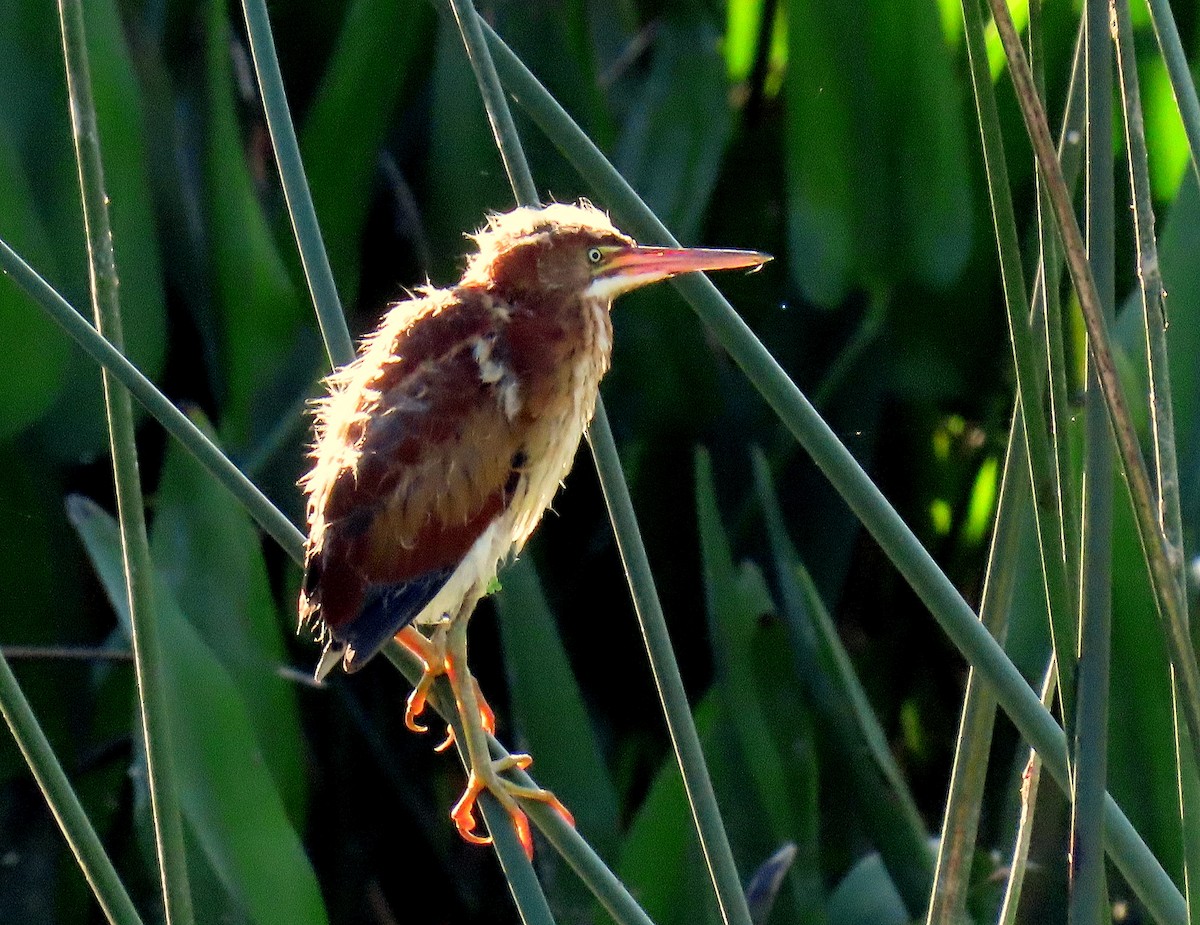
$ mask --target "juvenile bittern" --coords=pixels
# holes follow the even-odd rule
[[[593,411],[612,348],[611,302],[622,293],[684,272],[758,266],[770,258],[748,251],[642,247],[616,229],[604,213],[584,203],[520,209],[490,218],[460,283],[449,289],[424,288],[388,310],[377,329],[364,339],[357,359],[328,378],[329,394],[317,407],[312,469],[301,482],[308,495],[309,537],[299,617],[326,642],[316,675],[322,679],[340,660],[347,673],[357,670],[394,636],[421,657],[426,673],[409,700],[406,722],[414,729],[433,678],[447,674],[460,713],[469,761],[468,787],[450,815],[464,839],[487,842],[475,832],[474,801],[486,787],[512,816],[527,853],[531,850],[528,823],[515,798],[543,799],[570,817],[549,792],[518,786],[499,775],[506,769],[529,766],[528,755],[492,762],[486,745],[491,717],[465,662],[467,620],[506,559],[522,549],[569,469]]]

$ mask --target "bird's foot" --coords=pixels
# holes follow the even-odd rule
[[[451,811],[451,818],[460,834],[467,841],[476,844],[491,844],[492,836],[480,836],[476,831],[477,825],[475,810],[479,795],[485,790],[493,794],[511,818],[522,848],[531,860],[533,855],[533,843],[528,817],[518,803],[519,799],[535,800],[547,804],[573,827],[574,819],[570,812],[552,792],[541,788],[519,785],[500,776],[502,772],[514,768],[525,770],[532,764],[532,758],[525,754],[516,754],[485,763],[483,767],[470,769],[467,786],[462,796]]]
[[[419,681],[407,699],[405,715],[405,724],[411,731],[421,733],[428,732],[428,727],[418,721],[426,707],[428,695],[438,677],[449,674],[452,670],[446,642],[445,623],[434,628],[432,636],[427,637],[412,625],[406,627],[397,634],[396,640],[421,661],[423,674]],[[483,728],[494,735],[495,729],[495,714],[475,682],[476,700]],[[446,737],[434,750],[440,752],[447,750],[454,742],[453,728],[448,725]]]

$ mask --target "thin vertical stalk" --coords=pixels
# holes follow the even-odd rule
[[[644,545],[636,525],[636,516],[624,477],[614,478],[622,470],[603,403],[599,402],[589,433],[605,499],[615,526],[619,551],[625,568],[654,677],[708,869],[714,885],[725,925],[750,925],[751,918],[707,768],[669,636]]]
[[[1042,755],[1046,767],[1063,790],[1069,787],[1066,740],[1060,727],[967,604],[856,461],[719,292],[703,275],[694,274],[677,279],[676,286],[838,491],[974,668],[993,686],[999,702],[1024,736]],[[627,228],[643,238],[673,241],[668,231],[586,135],[495,32],[483,24],[499,73],[508,89],[604,202],[620,215]],[[1181,925],[1187,920],[1182,896],[1111,796],[1106,802],[1107,838],[1111,856],[1134,890],[1161,921]]]
[[[1173,93],[1182,119],[1191,157],[1191,165],[1196,178],[1200,182],[1200,102],[1170,5],[1169,0],[1149,0],[1149,8],[1153,27],[1167,70]]]
[[[128,596],[139,704],[160,882],[166,925],[190,925],[193,917],[178,795],[173,768],[168,708],[162,678],[153,586],[153,571],[147,539],[130,394],[105,371],[103,383],[118,512],[126,590]],[[82,0],[58,0],[73,135],[88,252],[89,282],[96,330],[121,351],[123,342],[117,271],[88,59]]]
[[[1022,782],[1021,795],[1021,812],[1003,901],[998,919],[998,925],[1014,925],[1028,864],[1028,855],[1031,842],[1043,760],[1036,749],[1031,749]],[[1054,701],[1055,678],[1059,675],[1052,655],[1044,673],[1041,691],[1041,701],[1048,709]]]
[[[275,49],[265,0],[243,0],[243,11],[265,114],[293,230],[298,246],[302,264],[330,361],[335,368],[353,360],[356,352],[347,327],[306,179]]]
[[[54,752],[39,724],[7,661],[0,655],[0,709],[19,747],[105,916],[112,925],[141,925],[141,919]]]
[[[538,192],[489,50],[472,0],[448,0],[459,29],[479,88],[495,141],[516,199],[520,206],[537,206],[539,202]]]
[[[599,399],[589,433],[589,441],[625,569],[664,713],[722,918],[729,925],[750,925],[750,915],[673,651],[650,566],[602,399]],[[470,0],[449,0],[469,55],[502,159],[518,200],[522,205],[536,205],[538,195],[483,32],[482,23]]]
[[[927,920],[928,925],[953,925],[966,920],[966,902],[971,883],[971,871],[996,712],[996,698],[972,668],[968,676],[935,873]],[[1010,431],[980,610],[980,619],[992,635],[1002,641],[1006,635],[1021,534],[1030,497],[1028,452],[1020,417],[1015,417]]]
[[[1075,715],[1071,842],[1071,880],[1068,901],[1068,925],[1101,925],[1108,904],[1103,852],[1104,822],[1102,809],[1107,779],[1108,711],[1111,650],[1113,481],[1112,441],[1104,395],[1096,374],[1095,351],[1089,353],[1085,412],[1085,429],[1079,653],[1078,658],[1078,701]],[[1087,0],[1085,7],[1086,114],[1085,195],[1087,254],[1105,324],[1111,324],[1115,305],[1112,122],[1112,54],[1107,0]]]
[[[1116,50],[1132,204],[1142,317],[1150,388],[1149,404],[1154,455],[1153,473],[1157,495],[1160,522],[1171,556],[1175,558],[1181,595],[1187,592],[1173,413],[1166,335],[1167,326],[1155,234],[1155,222],[1133,32],[1128,0],[1114,0]],[[1200,881],[1200,811],[1195,790],[1198,772],[1187,738],[1188,732],[1180,710],[1181,691],[1172,670],[1173,721],[1183,843],[1184,891],[1190,922],[1200,919],[1195,892]]]
[[[1154,466],[1153,474],[1158,502],[1159,524],[1164,533],[1182,591],[1186,581],[1178,470],[1166,331],[1167,321],[1163,299],[1163,286],[1158,261],[1153,204],[1133,32],[1128,0],[1115,0],[1117,55],[1130,184],[1133,192],[1132,211],[1150,393],[1149,405]]]
[[[999,118],[987,57],[979,0],[962,0],[964,27],[994,226],[1017,382],[1019,418],[1025,430],[1044,585],[1054,647],[1061,653],[1059,665],[1071,665],[1076,646],[1074,587],[1068,582],[1065,552],[1068,545],[1060,487],[1054,478],[1057,454],[1051,445],[1042,402],[1044,391],[1041,357],[1029,324],[1030,311],[1021,264],[1019,239],[1009,184]],[[1074,700],[1074,679],[1069,672],[1058,682],[1065,715],[1072,715]]]
[[[1073,411],[1068,394],[1062,301],[1060,296],[1061,260],[1053,223],[1053,213],[1041,169],[1035,165],[1039,258],[1033,310],[1044,317],[1044,345],[1049,373],[1048,413],[1055,453],[1055,476],[1060,492],[1060,517],[1064,527],[1064,556],[1068,569],[1068,583],[1077,585],[1080,556],[1079,505],[1077,500],[1071,436],[1069,426]],[[1083,121],[1082,91],[1084,42],[1081,22],[1072,68],[1067,104],[1057,150],[1066,181],[1073,187],[1078,171],[1079,157],[1064,161],[1065,150],[1075,151],[1078,145],[1066,146],[1071,133],[1080,131]],[[1035,78],[1039,78],[1045,66],[1041,49],[1041,0],[1031,4],[1030,35]],[[1038,79],[1039,97],[1045,99],[1044,79]]]
[[[1119,451],[1123,473],[1131,498],[1140,540],[1149,571],[1158,614],[1183,696],[1180,704],[1186,718],[1192,747],[1200,764],[1200,670],[1187,628],[1186,599],[1179,591],[1175,569],[1158,525],[1157,510],[1135,429],[1112,354],[1103,307],[1088,262],[1084,243],[1052,144],[1046,119],[1013,21],[1004,0],[989,0],[1030,139],[1046,181],[1060,235],[1088,334],[1090,350]]]

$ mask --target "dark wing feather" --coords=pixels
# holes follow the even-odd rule
[[[308,552],[301,613],[324,629],[335,644],[349,647],[346,670],[360,667],[402,628],[412,622],[444,586],[476,539],[504,510],[510,500],[514,457],[519,457],[520,437],[501,409],[494,382],[483,382],[474,349],[478,339],[494,332],[494,316],[483,298],[469,295],[415,317],[420,321],[399,333],[390,349],[392,360],[353,384],[372,405],[369,415],[353,429],[359,452],[354,468],[343,468],[312,491],[323,528]],[[329,419],[320,421],[323,437],[314,454],[320,467],[324,458],[337,459],[336,446],[323,445],[348,431]]]

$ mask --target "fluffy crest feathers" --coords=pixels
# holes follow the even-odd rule
[[[469,257],[463,282],[468,283],[486,278],[488,270],[499,256],[520,243],[547,233],[552,229],[559,233],[591,232],[598,237],[616,236],[628,240],[627,236],[615,228],[608,215],[582,198],[577,204],[555,203],[542,207],[520,207],[509,212],[488,215],[488,225],[474,234],[466,236],[478,246],[478,252]]]

